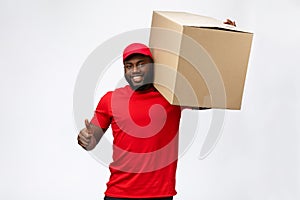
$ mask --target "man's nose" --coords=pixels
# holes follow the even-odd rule
[[[140,67],[138,65],[134,65],[133,68],[133,70],[131,71],[135,72],[139,72],[140,71]]]

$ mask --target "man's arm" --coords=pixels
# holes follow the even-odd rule
[[[85,121],[85,125],[86,127],[80,131],[77,138],[78,142],[78,144],[84,148],[85,150],[89,151],[95,148],[95,147],[98,143],[107,129],[102,129],[99,127],[91,123],[86,119]]]

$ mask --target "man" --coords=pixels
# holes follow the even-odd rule
[[[96,109],[95,114],[91,122],[85,121],[86,128],[81,131],[78,137],[78,141],[81,146],[87,150],[93,149],[99,141],[103,134],[111,124],[114,138],[113,151],[113,161],[110,165],[111,174],[105,194],[107,200],[114,199],[131,198],[135,199],[140,198],[171,199],[176,194],[175,187],[175,175],[177,163],[178,135],[177,137],[181,112],[181,107],[169,104],[163,97],[153,86],[153,58],[149,48],[143,44],[137,43],[133,43],[125,48],[123,55],[124,71],[125,77],[130,86],[126,86],[115,90],[104,95],[100,101]]]
[[[143,44],[138,43],[134,43],[129,45],[124,49],[123,53],[124,75],[129,85],[107,93],[102,97],[96,109],[95,114],[91,121],[85,120],[85,128],[81,130],[78,136],[78,143],[86,150],[92,150],[97,144],[107,129],[111,126],[114,139],[113,144],[113,161],[109,167],[111,174],[105,193],[105,200],[135,200],[139,199],[172,200],[174,195],[176,195],[175,185],[178,151],[178,133],[182,107],[169,104],[159,92],[153,87],[153,58],[150,49]],[[235,25],[235,23],[227,19],[228,24]]]

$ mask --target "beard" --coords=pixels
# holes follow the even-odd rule
[[[152,86],[153,86],[154,77],[153,68],[152,69],[147,72],[147,73],[143,75],[143,80],[139,83],[134,83],[131,78],[131,75],[124,75],[126,80],[132,89],[136,91],[143,91],[148,89]]]

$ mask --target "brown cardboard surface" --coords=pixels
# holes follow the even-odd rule
[[[167,100],[172,104],[185,106],[215,108],[241,109],[241,105],[244,87],[253,34],[245,31],[239,30],[235,27],[226,25],[221,21],[211,18],[188,13],[176,12],[154,11],[153,14],[150,38],[150,44],[155,62],[155,76],[154,85]]]

